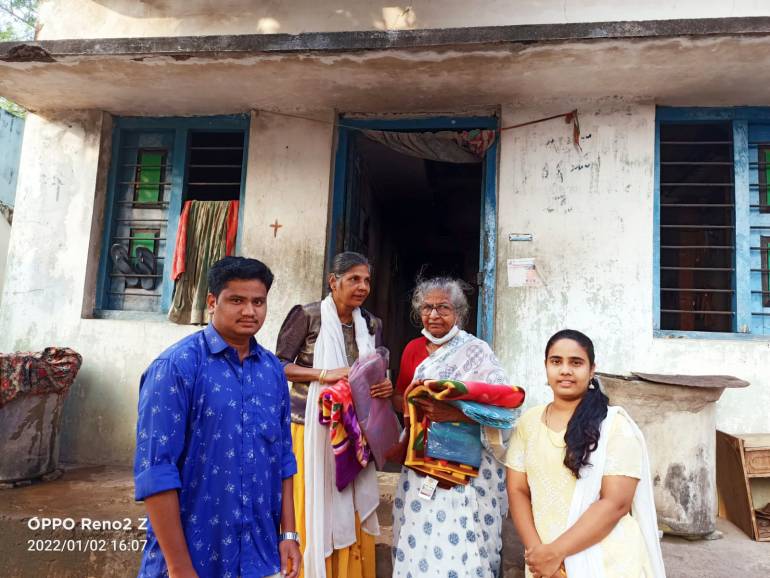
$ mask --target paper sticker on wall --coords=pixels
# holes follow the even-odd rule
[[[507,265],[508,287],[538,287],[543,285],[543,281],[536,267],[535,258],[520,258],[516,259],[508,259]]]

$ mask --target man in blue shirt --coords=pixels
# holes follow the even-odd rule
[[[280,361],[253,338],[266,318],[268,292],[274,278],[270,270],[258,260],[227,256],[213,265],[208,274],[209,291],[207,300],[211,324],[171,346],[150,365],[141,378],[134,473],[136,500],[144,500],[150,520],[139,576],[254,578],[280,575],[297,578],[302,561],[295,527],[292,478],[297,470],[290,434],[290,408],[287,381]]]

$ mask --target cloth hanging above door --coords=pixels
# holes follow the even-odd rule
[[[368,130],[360,131],[368,138],[390,148],[396,152],[423,159],[454,163],[480,163],[489,147],[494,143],[495,131],[476,129],[469,131],[407,132]]]

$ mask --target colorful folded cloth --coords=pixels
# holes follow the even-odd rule
[[[434,448],[453,443],[450,439],[429,441],[431,423],[412,401],[419,397],[428,397],[447,402],[460,401],[473,402],[510,409],[518,407],[524,402],[524,390],[513,385],[491,384],[476,382],[464,382],[453,380],[427,380],[421,383],[416,383],[405,391],[405,399],[407,400],[409,437],[406,450],[405,465],[419,472],[426,474],[439,480],[443,487],[468,483],[471,478],[478,476],[478,469],[472,465],[477,462],[476,447],[469,443],[464,446],[467,456],[461,460],[434,459],[429,454],[437,455],[435,451],[429,451],[429,444]],[[478,406],[466,407],[470,411],[475,412],[484,419],[501,419],[499,415],[493,416],[494,412],[482,411]],[[440,428],[434,436],[448,433],[459,434],[459,430],[448,429],[444,431]],[[462,432],[466,437],[470,431],[466,430]],[[477,457],[480,459],[480,449]]]
[[[19,396],[55,394],[65,396],[74,381],[82,363],[82,356],[70,348],[49,347],[40,352],[18,352],[6,354],[0,354],[0,408],[9,403]]]
[[[336,485],[340,492],[354,480],[360,471],[367,466],[372,457],[370,449],[362,432],[355,413],[350,386],[346,379],[342,379],[336,384],[325,389],[319,396],[319,423],[329,426],[330,439],[335,459]]]
[[[504,408],[517,408],[523,403],[525,394],[523,389],[513,385],[495,384],[468,381],[446,380],[425,380],[422,384],[427,394],[435,399],[444,401],[463,400],[472,401]]]

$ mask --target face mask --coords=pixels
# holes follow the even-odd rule
[[[459,327],[455,325],[450,330],[447,334],[442,337],[438,338],[434,336],[426,329],[422,329],[422,335],[426,337],[430,342],[436,345],[442,345],[446,343],[456,336],[460,331]]]

